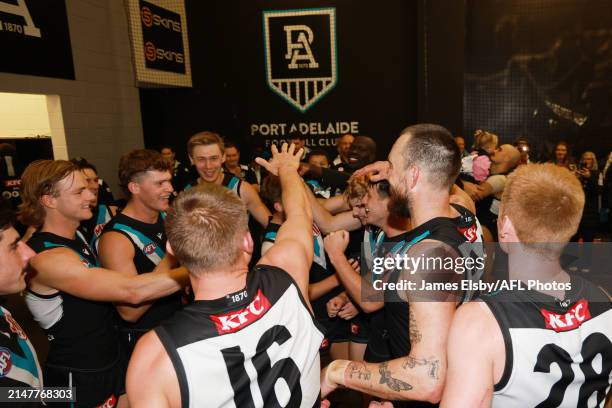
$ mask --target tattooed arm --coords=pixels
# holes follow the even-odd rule
[[[439,402],[443,391],[447,365],[446,349],[449,330],[456,306],[455,301],[428,301],[422,298],[417,300],[412,293],[404,293],[408,298],[411,312],[409,329],[411,345],[410,355],[378,364],[337,360],[331,363],[322,374],[322,393],[329,393],[338,385],[390,400],[417,400],[435,403]],[[444,249],[443,253],[426,251],[429,257],[445,255]]]

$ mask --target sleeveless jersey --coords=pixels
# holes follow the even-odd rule
[[[242,183],[241,179],[229,173],[223,172],[223,179],[221,185],[233,191],[240,197],[240,190]],[[185,185],[184,190],[185,191],[193,187],[198,185],[198,178],[189,182]]]
[[[124,235],[133,245],[135,254],[133,260],[138,274],[152,272],[165,255],[166,241],[167,240],[164,228],[164,222],[165,214],[161,212],[156,223],[152,224],[145,223],[121,213],[115,216],[104,228],[103,234],[112,231]],[[149,330],[157,325],[163,320],[172,316],[181,306],[181,293],[176,293],[156,300],[148,310],[135,323],[127,322],[121,319],[121,326],[126,328],[133,329]]]
[[[313,246],[314,254],[309,276],[309,284],[316,283],[334,274],[333,270],[329,269],[324,248],[323,236],[317,225],[313,222],[312,226],[313,232]],[[314,313],[317,318],[328,318],[327,314],[326,305],[329,300],[342,292],[343,288],[338,286],[314,301],[310,301]],[[264,233],[263,242],[275,243],[276,235],[281,226],[280,224],[269,222]]]
[[[46,364],[79,369],[100,369],[116,361],[118,353],[118,341],[112,322],[114,309],[111,303],[94,301],[82,299],[61,291],[50,295],[38,294],[28,289],[25,293],[25,301],[34,318],[45,331],[49,340],[50,348]],[[100,266],[98,260],[80,232],[77,231],[77,237],[72,240],[47,232],[35,232],[27,244],[37,253],[60,247],[69,248],[78,255],[82,263],[88,267],[95,267]]]
[[[385,248],[385,253],[378,256],[402,256],[407,253],[412,246],[425,239],[439,241],[449,246],[457,251],[459,255],[465,258],[470,257],[475,258],[484,254],[484,249],[482,245],[482,237],[478,235],[478,226],[476,217],[463,207],[453,204],[461,215],[455,218],[439,217],[432,219],[410,231],[395,237],[392,241],[392,248]],[[410,351],[409,326],[409,303],[405,301],[393,290],[386,290],[384,294],[385,306],[385,322],[389,335],[389,346],[392,356],[396,358],[408,355]],[[466,271],[464,279],[478,280],[482,275],[482,271]],[[475,293],[467,291],[462,291],[460,303],[468,301],[474,297]],[[397,282],[400,278],[401,271],[396,269],[390,272],[389,277],[391,282]]]
[[[577,276],[571,276],[571,291],[566,291],[565,300],[561,301],[542,293],[531,290],[502,291],[481,296],[495,317],[503,335],[506,352],[505,368],[499,383],[495,385],[492,406],[496,408],[551,407],[603,407],[612,379],[612,305],[606,295],[591,283]]]
[[[36,352],[29,340],[26,334],[19,325],[13,318],[10,312],[2,307],[0,307],[0,387],[25,387],[42,388],[42,372],[39,365]]]
[[[98,240],[105,226],[113,217],[107,204],[99,204],[93,211],[93,216],[89,219],[81,222],[79,229],[84,236],[89,246],[97,252]]]
[[[176,314],[174,318],[163,323],[155,331],[169,356],[177,374],[183,407],[260,407],[267,406],[304,407],[319,406],[320,384],[320,364],[318,352],[323,336],[313,319],[295,282],[285,271],[272,266],[258,265],[247,275],[247,285],[243,290],[215,300],[194,302]]]

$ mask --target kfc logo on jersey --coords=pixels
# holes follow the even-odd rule
[[[21,180],[19,179],[13,179],[11,180],[5,180],[4,185],[5,183],[5,187],[20,187],[21,185]]]
[[[103,224],[97,224],[94,229],[94,235],[97,237],[99,237],[101,234],[103,230],[105,225]]]
[[[103,404],[102,404],[96,407],[97,408],[111,408],[115,407],[117,403],[117,399],[113,393]]]
[[[464,236],[468,242],[474,242],[477,240],[478,236],[476,224],[466,228],[459,227],[457,228],[458,232]]]
[[[157,247],[157,245],[156,244],[151,242],[152,243],[147,244],[143,249],[143,252],[147,255],[149,255],[153,253]]]
[[[6,376],[10,371],[12,367],[11,355],[9,350],[5,348],[1,347],[0,348],[0,378]]]
[[[258,320],[271,308],[271,304],[261,291],[260,289],[250,304],[244,308],[224,315],[212,315],[210,316],[213,322],[214,322],[219,334],[233,333],[245,327]]]
[[[578,327],[584,322],[590,319],[591,315],[589,309],[588,300],[582,299],[575,304],[564,314],[556,314],[544,309],[539,309],[544,318],[545,322],[546,328],[554,330],[557,332],[567,331],[572,330]]]

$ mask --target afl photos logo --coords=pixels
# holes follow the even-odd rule
[[[337,65],[335,23],[335,8],[324,8],[322,9],[309,9],[274,11],[264,11],[263,16],[265,49],[266,77],[267,83],[270,88],[303,113],[316,103],[336,85],[337,79]]]

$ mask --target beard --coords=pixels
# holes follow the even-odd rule
[[[404,195],[395,188],[391,186],[390,191],[390,197],[389,201],[388,206],[389,213],[393,216],[400,218],[410,218],[410,199],[408,195]]]

